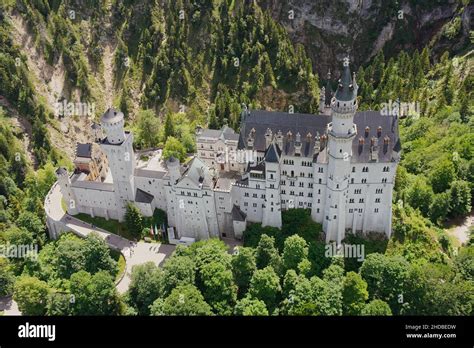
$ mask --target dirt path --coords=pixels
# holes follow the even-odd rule
[[[105,45],[103,61],[104,67],[104,74],[105,96],[105,103],[106,109],[112,106],[114,94],[114,86],[113,63],[113,59],[115,52],[115,48],[109,43]]]
[[[455,237],[459,240],[460,244],[466,244],[469,239],[469,228],[474,225],[474,211],[473,209],[469,215],[461,219],[455,219],[449,222],[445,227],[448,234]]]

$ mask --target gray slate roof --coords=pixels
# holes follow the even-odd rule
[[[231,212],[232,214],[232,219],[236,221],[246,221],[246,215],[245,213],[241,211],[239,207],[235,205],[234,204]]]
[[[154,196],[138,188],[137,187],[135,197],[135,201],[139,203],[144,203],[149,204],[153,201],[154,197]]]
[[[281,151],[278,146],[274,143],[272,143],[267,150],[265,156],[265,161],[268,162],[278,163],[280,159]]]
[[[90,143],[84,143],[86,144],[81,143],[77,143],[76,148],[76,157],[92,158],[92,144]]]
[[[139,168],[135,168],[134,175],[138,177],[143,177],[156,179],[160,179],[164,177],[166,173],[167,172],[155,170],[150,170]]]
[[[219,139],[219,138],[223,140],[238,141],[239,139],[239,134],[237,133],[231,128],[225,125],[219,130],[211,129],[202,129],[202,130],[198,137],[204,137],[208,138]]]
[[[342,101],[348,101],[353,100],[356,96],[356,92],[354,87],[352,84],[352,79],[350,69],[348,64],[344,67],[343,72],[336,91],[335,96],[336,99]]]
[[[121,120],[124,118],[124,114],[120,111],[113,108],[109,108],[101,117],[101,123],[113,123]]]
[[[324,163],[327,159],[326,153],[327,139],[327,124],[331,122],[331,116],[325,115],[304,114],[300,113],[290,114],[286,112],[279,112],[256,110],[252,110],[245,120],[240,135],[239,148],[244,149],[247,143],[247,139],[251,130],[255,129],[254,149],[261,153],[266,151],[265,133],[269,127],[275,136],[280,130],[283,135],[283,144],[282,153],[287,156],[293,156],[295,152],[295,135],[299,132],[301,136],[301,156],[313,158],[315,154],[314,147],[316,135],[320,134],[320,152],[317,156],[317,162]],[[353,141],[353,151],[352,162],[359,163],[369,162],[370,155],[371,137],[377,137],[379,147],[378,158],[379,162],[391,162],[395,151],[399,153],[401,146],[398,131],[398,118],[394,116],[385,116],[376,111],[360,111],[355,114],[354,122],[357,126],[358,134]],[[390,144],[384,146],[384,139],[387,135]],[[359,146],[359,137],[364,137],[364,144]],[[369,132],[366,136],[365,130],[369,126]],[[379,126],[382,127],[381,133],[377,131]],[[287,136],[290,130],[292,137]],[[306,136],[310,133],[311,137]]]
[[[178,182],[182,180],[185,177],[189,178],[192,181],[198,186],[202,184],[203,187],[209,187],[213,188],[214,184],[212,180],[212,177],[209,171],[209,167],[200,159],[198,157],[194,157],[190,162],[188,166],[183,173],[181,178]]]

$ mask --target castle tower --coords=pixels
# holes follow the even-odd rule
[[[125,213],[127,202],[134,201],[135,193],[134,177],[135,163],[135,157],[133,149],[133,133],[124,131],[124,117],[123,113],[110,107],[102,116],[100,120],[101,126],[106,136],[100,141],[100,145],[107,157],[113,180],[115,196],[120,219],[122,219]]]
[[[59,167],[56,171],[56,175],[62,196],[67,207],[67,213],[71,215],[75,215],[78,213],[77,202],[75,195],[71,188],[71,181],[67,169],[63,167]]]
[[[351,162],[352,152],[352,142],[357,133],[356,125],[353,122],[357,107],[357,88],[351,76],[348,59],[346,59],[344,63],[343,73],[339,81],[337,90],[334,97],[331,102],[331,106],[332,122],[328,124],[328,172],[326,196],[323,225],[323,229],[326,234],[326,242],[335,241],[339,245],[345,236],[345,229],[346,223],[345,218]]]
[[[273,140],[265,153],[265,173],[266,177],[265,190],[265,205],[263,212],[262,226],[269,226],[281,228],[282,224],[281,209],[280,186],[280,167],[281,151]]]

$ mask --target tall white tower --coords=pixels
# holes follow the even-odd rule
[[[135,163],[135,158],[133,148],[133,133],[124,131],[124,117],[123,113],[110,107],[102,116],[100,121],[106,137],[100,141],[100,145],[107,156],[109,165],[113,179],[114,189],[120,220],[125,215],[126,205],[128,201],[134,201],[135,193],[134,177]]]
[[[332,122],[328,124],[328,172],[326,196],[323,225],[323,229],[326,233],[326,242],[335,241],[339,245],[345,236],[345,231],[346,201],[348,194],[349,178],[350,174],[352,151],[352,142],[357,133],[356,125],[353,122],[357,107],[357,86],[355,80],[355,76],[352,80],[349,64],[349,59],[345,58],[343,72],[334,97],[331,102]]]
[[[273,140],[266,151],[265,158],[265,186],[265,205],[263,212],[262,226],[269,226],[281,228],[282,224],[281,209],[280,186],[280,166],[281,152],[280,150]]]
[[[75,215],[78,213],[77,202],[75,195],[71,187],[71,181],[67,169],[63,167],[60,167],[56,170],[56,174],[60,188],[60,190],[67,208],[67,213],[71,215]]]

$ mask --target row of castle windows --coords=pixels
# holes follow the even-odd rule
[[[302,161],[301,164],[301,166],[310,167],[314,166],[312,165],[314,164],[310,161]],[[283,162],[283,164],[290,165],[294,165],[294,160],[286,159],[284,159]]]
[[[378,188],[377,190],[376,188],[376,194],[381,194],[383,193],[383,189],[382,188]],[[360,194],[362,193],[362,189],[355,189],[354,192],[354,194]]]
[[[289,184],[289,186],[293,187],[295,186],[295,182],[294,181],[290,181]],[[283,186],[285,186],[287,181],[283,180],[279,183]],[[299,182],[299,187],[303,188],[304,186],[304,182]],[[313,188],[313,183],[308,183],[308,188]]]
[[[375,203],[380,203],[380,198],[376,198],[375,201]],[[349,199],[349,203],[355,203],[355,200],[353,199]],[[362,198],[360,198],[359,201],[359,203],[364,203],[364,199]]]
[[[194,198],[195,197],[198,197],[198,194],[197,193],[193,193]],[[181,195],[183,195],[184,197],[185,193],[184,191],[183,191],[181,191]],[[187,196],[191,196],[191,192],[187,192]]]
[[[313,194],[310,192],[308,192],[307,197],[313,197]],[[304,196],[304,192],[299,192],[298,196]],[[290,191],[289,195],[295,195],[295,192],[294,191]],[[281,190],[281,194],[286,194],[286,190]]]
[[[384,172],[388,172],[390,171],[390,167],[389,166],[385,166],[382,171]],[[369,167],[363,167],[362,170],[362,172],[369,172]],[[353,173],[356,172],[356,167],[352,167],[352,171]]]
[[[304,202],[300,201],[299,203],[298,201],[298,206],[300,206],[301,208],[301,206],[305,205],[310,208],[312,207],[312,203],[310,202]],[[281,200],[281,204],[284,204],[289,203],[289,200]]]
[[[288,172],[285,170],[283,170],[281,175],[288,176]],[[294,171],[291,171],[290,173],[290,177],[295,177],[295,175]],[[313,178],[313,173],[308,173],[308,178]],[[304,172],[300,172],[300,177],[305,177],[305,173]],[[322,174],[322,171],[318,171],[321,172]],[[320,169],[322,169],[321,167]]]

